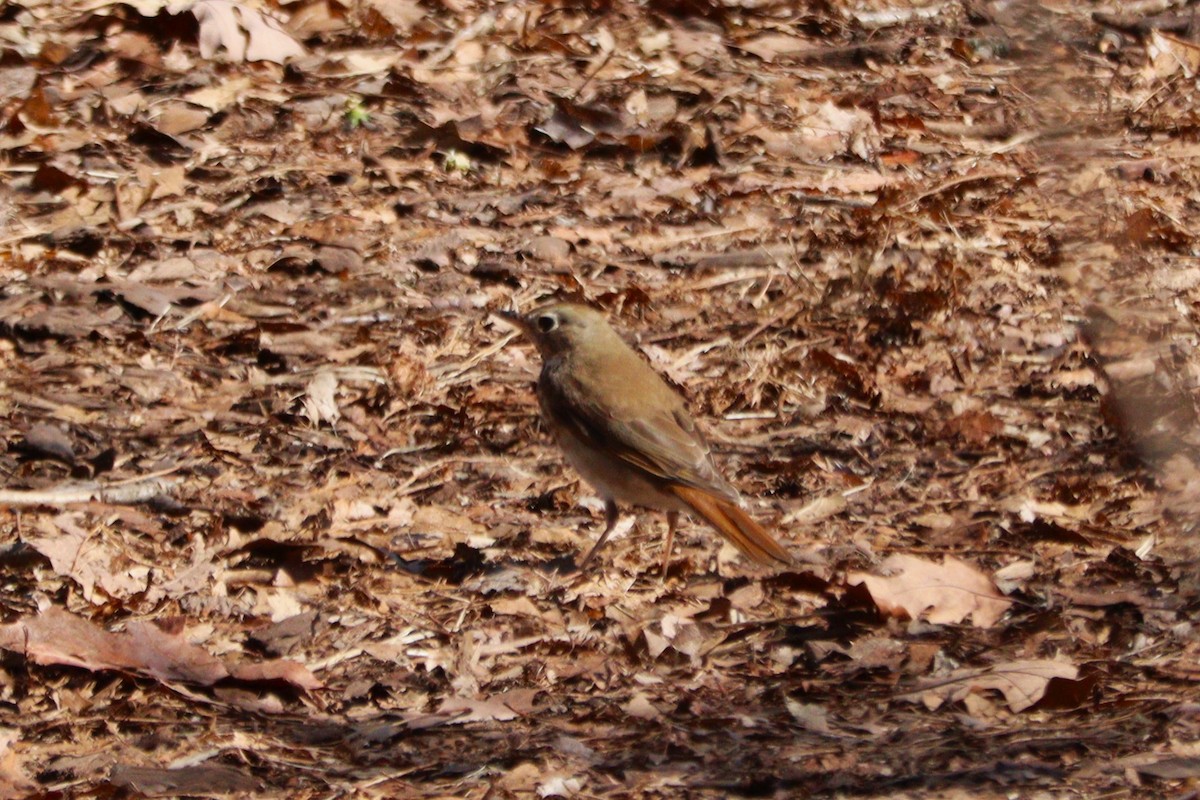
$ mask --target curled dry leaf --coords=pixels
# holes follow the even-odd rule
[[[313,377],[305,387],[305,395],[303,404],[304,414],[314,426],[318,426],[323,422],[327,422],[332,425],[336,425],[341,416],[336,397],[338,386],[337,376],[331,371],[327,369],[321,369]]]
[[[1065,662],[1044,659],[1012,661],[986,668],[957,670],[946,677],[924,686],[904,696],[908,700],[922,703],[932,710],[938,708],[946,702],[962,701],[973,693],[994,689],[1002,693],[1010,709],[1015,712],[1021,712],[1031,707],[1044,697],[1052,679],[1075,681],[1080,677],[1078,667]]]
[[[952,556],[946,556],[942,565],[906,554],[894,554],[880,565],[881,576],[858,571],[847,575],[847,584],[865,586],[881,612],[888,615],[916,619],[923,617],[933,624],[956,624],[970,618],[975,627],[985,628],[993,626],[1012,603],[1001,595],[990,578],[975,567]]]
[[[812,40],[789,34],[767,33],[738,44],[739,49],[743,50],[769,63],[774,61],[781,57],[796,57],[817,49],[816,45]]]

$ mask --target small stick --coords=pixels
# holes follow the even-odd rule
[[[46,505],[57,506],[91,502],[98,502],[115,505],[141,503],[159,495],[171,493],[181,480],[171,478],[151,477],[114,484],[103,485],[93,482],[78,484],[66,484],[47,490],[0,490],[0,506],[25,507]]]

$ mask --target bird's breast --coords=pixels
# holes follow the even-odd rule
[[[546,380],[545,373],[539,384],[538,394],[544,420],[570,465],[603,497],[624,503],[664,510],[687,510],[676,496],[660,488],[661,479],[650,475],[640,468],[620,458],[600,433],[594,437],[584,433],[584,427],[573,415],[570,400],[559,390],[551,389],[542,382]]]

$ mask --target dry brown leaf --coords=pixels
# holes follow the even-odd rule
[[[811,40],[789,34],[775,33],[767,33],[737,44],[738,48],[752,54],[769,63],[774,61],[781,56],[794,56],[813,49],[814,44]]]
[[[1149,82],[1156,83],[1181,72],[1185,78],[1190,78],[1200,72],[1200,46],[1192,42],[1169,35],[1158,30],[1152,30],[1146,47],[1147,61],[1141,75]]]
[[[625,713],[631,717],[639,719],[652,720],[661,718],[662,712],[655,706],[644,692],[638,691],[633,694],[629,701],[625,704],[624,709]]]
[[[564,265],[569,262],[571,251],[571,244],[564,239],[553,236],[544,235],[532,237],[523,247],[523,251],[535,258],[556,266]]]
[[[490,601],[489,606],[493,612],[500,615],[517,616],[527,616],[531,618],[539,618],[543,613],[528,597],[522,596],[515,597],[504,597]]]
[[[124,314],[119,307],[110,307],[99,313],[89,308],[62,306],[55,306],[21,319],[15,327],[34,335],[45,333],[56,336],[69,337],[84,337],[102,330],[110,330]]]
[[[26,536],[29,544],[48,558],[52,567],[58,574],[71,579],[79,585],[82,596],[90,602],[101,603],[106,598],[129,598],[147,589],[151,571],[148,566],[131,564],[126,556],[112,544],[111,532],[98,531],[94,533],[81,527],[80,521],[84,516],[78,513],[63,513],[50,519],[40,518],[35,521],[36,531],[32,531]]]
[[[74,446],[70,438],[60,425],[38,423],[29,427],[24,436],[24,446],[31,452],[58,459],[68,464],[73,464],[75,460]]]
[[[497,784],[504,789],[516,796],[525,795],[533,798],[536,787],[545,773],[542,764],[525,761],[505,770],[497,779]]]
[[[426,8],[415,0],[365,0],[365,4],[376,11],[382,16],[400,33],[406,32],[425,17],[427,12]]]
[[[959,702],[980,691],[994,690],[1002,693],[1010,709],[1015,712],[1024,711],[1043,698],[1052,679],[1076,680],[1080,674],[1078,668],[1072,664],[1053,660],[1025,660],[1008,662],[987,668],[958,670],[943,678],[904,695],[905,699],[922,703],[932,710],[947,702]]]
[[[250,681],[283,680],[305,690],[320,688],[321,684],[303,665],[281,660],[235,666],[232,671],[205,650],[189,643],[181,636],[168,633],[148,622],[131,622],[124,633],[110,633],[88,621],[50,605],[37,616],[22,618],[12,624],[0,626],[0,648],[20,653],[38,664],[61,664],[95,671],[109,669],[134,672],[168,683],[179,682],[208,686],[229,677]]]
[[[785,696],[785,704],[793,719],[804,729],[822,735],[833,735],[828,720],[828,710],[817,704],[807,704],[799,702],[791,697]]]
[[[159,261],[149,261],[142,264],[129,274],[129,280],[133,282],[184,281],[194,276],[197,271],[197,265],[190,258],[179,256]]]
[[[975,627],[992,627],[1003,615],[1012,603],[1000,594],[989,577],[967,562],[947,555],[941,565],[912,555],[898,553],[891,556],[879,565],[879,575],[855,571],[847,575],[849,585],[865,585],[882,613],[914,619],[924,618],[935,624],[957,624],[969,618]]]
[[[18,730],[9,728],[0,728],[0,797],[20,797],[30,795],[36,789],[36,785],[23,769],[13,746],[20,738]]]
[[[305,386],[303,405],[304,414],[315,428],[325,422],[335,426],[342,415],[337,402],[338,380],[334,372],[328,369],[320,369]]]
[[[223,111],[242,100],[246,95],[252,92],[254,85],[252,80],[248,76],[237,79],[229,80],[207,87],[190,92],[183,96],[189,103],[204,108],[213,113]]]
[[[175,136],[202,128],[212,116],[210,112],[193,104],[184,102],[170,102],[156,105],[151,119],[156,129],[171,136]]]
[[[275,681],[285,682],[310,692],[322,688],[323,684],[304,666],[294,661],[281,659],[267,661],[236,664],[229,667],[229,673],[233,678],[250,682]]]
[[[458,724],[486,721],[508,721],[533,711],[533,700],[539,690],[534,689],[518,689],[485,698],[476,698],[454,697],[445,699],[440,705],[437,711],[438,715],[458,715],[451,722]]]
[[[223,47],[232,62],[250,61],[271,61],[282,64],[289,58],[304,55],[304,48],[284,31],[278,22],[252,7],[228,0],[200,0],[189,8],[200,24],[199,43],[201,57],[211,59]]]
[[[872,636],[855,640],[849,649],[847,654],[854,660],[863,666],[872,669],[885,667],[892,671],[898,671],[901,665],[909,655],[909,651],[904,642],[889,638]]]
[[[669,648],[692,659],[698,659],[702,653],[709,650],[725,638],[725,633],[711,630],[710,626],[702,626],[690,619],[684,618],[674,613],[666,613],[652,625],[646,627],[641,631],[651,658],[657,658]]]
[[[259,794],[263,788],[262,782],[255,778],[246,768],[240,769],[221,763],[188,764],[171,768],[115,764],[108,778],[113,786],[131,790],[140,795],[166,797]]]
[[[419,506],[413,515],[412,527],[415,532],[430,534],[444,540],[452,546],[454,543],[465,542],[471,537],[484,533],[484,528],[464,514],[447,508],[435,506]]]

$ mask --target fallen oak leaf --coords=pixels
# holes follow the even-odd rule
[[[514,689],[503,693],[483,698],[453,697],[444,699],[436,713],[449,718],[448,723],[453,724],[486,721],[509,721],[529,714],[535,711],[533,701],[541,689]]]
[[[211,59],[222,46],[231,61],[271,61],[282,65],[289,58],[305,55],[303,47],[285,31],[277,21],[257,9],[228,0],[199,0],[188,8],[199,24],[198,42],[202,58]]]
[[[180,636],[167,633],[150,622],[136,621],[127,624],[125,634],[114,634],[95,627],[96,636],[107,638],[111,642],[113,650],[119,653],[124,660],[124,666],[163,682],[175,681],[203,685],[210,685],[228,676],[228,672],[221,662],[202,648],[187,642]],[[91,626],[90,622],[54,609],[55,615],[70,621],[69,626],[76,629],[82,626]]]
[[[945,556],[942,565],[908,554],[893,554],[880,564],[881,575],[862,572],[848,573],[846,581],[851,586],[864,585],[880,612],[886,615],[914,619],[923,617],[933,624],[957,624],[969,617],[975,627],[988,628],[996,623],[1012,603],[999,592],[990,578],[971,564],[951,556]]]
[[[923,685],[899,697],[922,704],[934,711],[946,702],[960,702],[973,693],[990,690],[1000,691],[1012,711],[1021,712],[1036,704],[1045,696],[1052,681],[1058,679],[1075,682],[1079,679],[1079,668],[1070,663],[1046,659],[1012,661],[984,668],[956,670],[944,678]]]
[[[182,636],[166,632],[153,623],[136,621],[128,624],[125,632],[111,633],[85,619],[51,605],[35,617],[24,616],[9,625],[0,625],[0,648],[20,653],[38,664],[72,666],[94,671],[111,669],[142,675],[166,683],[174,682],[209,686],[228,678],[249,682],[281,680],[307,691],[323,687],[321,683],[303,666],[295,662],[280,659],[252,665],[236,665],[231,668],[203,649],[186,641]]]
[[[35,618],[22,618],[12,624],[0,626],[0,648],[22,653],[35,662],[41,664],[57,664],[87,669],[106,668],[124,670],[132,668],[133,664],[110,634],[82,619],[50,606]]]

